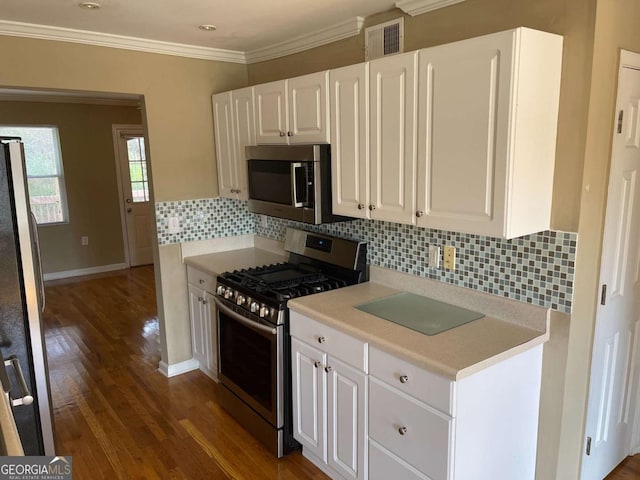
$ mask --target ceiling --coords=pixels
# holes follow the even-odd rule
[[[396,2],[389,0],[96,0],[102,7],[94,11],[78,7],[81,0],[1,0],[0,21],[18,22],[109,34],[209,48],[248,52],[331,27],[349,20],[392,9]],[[212,24],[218,28],[210,33],[197,28],[200,24]]]

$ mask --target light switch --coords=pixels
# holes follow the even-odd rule
[[[168,227],[169,233],[174,234],[180,233],[181,232],[181,228],[179,220],[179,217],[169,217],[168,220]]]
[[[439,268],[440,266],[440,246],[431,245],[430,244],[428,252],[429,250],[428,266],[432,268]]]

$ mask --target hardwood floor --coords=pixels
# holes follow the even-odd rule
[[[640,479],[640,454],[634,456],[628,457],[614,470],[607,476],[605,480],[636,480]]]
[[[215,403],[219,386],[199,371],[192,372],[168,379],[157,371],[160,351],[153,268],[149,266],[87,278],[47,283],[47,305],[44,317],[51,386],[57,453],[73,456],[73,473],[76,480],[119,479],[324,479],[328,478],[297,452],[279,460],[273,457]]]

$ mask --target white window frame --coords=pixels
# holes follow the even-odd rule
[[[45,128],[53,130],[54,144],[54,157],[57,163],[58,171],[58,175],[29,175],[26,165],[28,161],[25,154],[25,174],[27,182],[27,191],[28,189],[28,183],[29,179],[52,178],[57,178],[59,187],[62,217],[62,221],[38,223],[38,227],[44,227],[69,224],[69,214],[64,169],[62,158],[62,154],[58,127],[55,125],[41,124],[29,125],[21,124],[1,124],[0,128],[36,128],[41,129]],[[29,201],[30,207],[33,211],[31,195],[29,192]]]

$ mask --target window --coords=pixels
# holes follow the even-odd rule
[[[149,201],[149,191],[145,150],[144,137],[132,137],[127,139],[127,149],[132,198],[134,203]]]
[[[61,223],[68,222],[68,213],[66,199],[66,195],[58,131],[57,127],[43,126],[0,126],[0,136],[20,136],[24,144],[28,187],[29,192],[31,209],[39,225]]]

